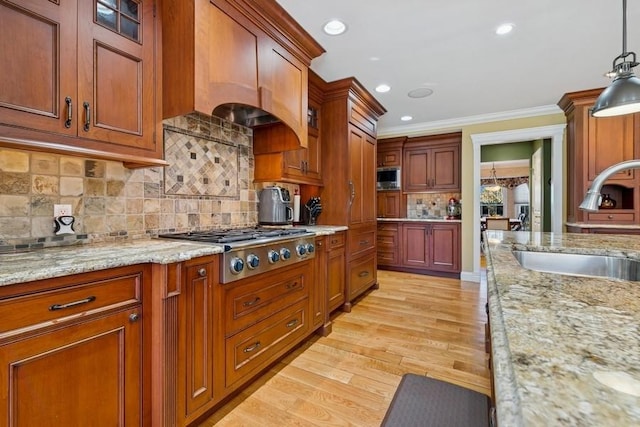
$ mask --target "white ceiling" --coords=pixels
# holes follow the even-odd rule
[[[622,0],[352,0],[276,0],[328,51],[312,62],[311,68],[327,81],[354,76],[389,110],[379,121],[379,135],[409,134],[426,129],[486,121],[491,118],[506,118],[559,111],[555,105],[563,93],[606,86],[610,81],[603,74],[610,69],[613,59],[622,52]],[[640,0],[630,0],[627,9],[628,33],[627,50],[640,52]],[[327,36],[321,31],[325,22],[337,17],[347,23],[348,31],[340,36]],[[421,87],[429,87],[435,92],[427,98],[412,99],[407,96],[408,91]],[[505,21],[515,23],[515,30],[505,37],[498,37],[493,30]],[[380,82],[392,86],[391,92],[380,94],[373,90]],[[414,116],[411,122],[399,121],[402,115]]]

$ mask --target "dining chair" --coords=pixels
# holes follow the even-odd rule
[[[486,230],[504,230],[508,231],[512,229],[511,228],[509,218],[496,218],[486,217]]]

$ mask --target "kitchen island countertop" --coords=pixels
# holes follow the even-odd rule
[[[493,366],[498,425],[512,427],[527,426],[578,425],[617,426],[640,425],[640,283],[613,279],[572,276],[538,272],[521,267],[512,254],[513,249],[535,251],[599,254],[640,259],[640,239],[634,236],[491,231],[485,233],[487,248],[487,278]]]

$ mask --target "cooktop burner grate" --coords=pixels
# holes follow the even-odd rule
[[[238,242],[269,238],[286,237],[307,233],[307,229],[295,228],[277,228],[255,227],[253,228],[235,229],[196,231],[182,233],[160,234],[159,237],[210,243],[227,243]]]

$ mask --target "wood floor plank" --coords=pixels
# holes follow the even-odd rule
[[[486,291],[483,284],[397,272],[378,271],[379,288],[368,293],[354,305],[350,313],[337,312],[332,318],[332,333],[326,337],[314,336],[289,354],[199,426],[203,427],[218,426],[276,427],[319,426],[376,426],[380,424],[404,373],[416,373],[456,384],[489,395],[490,391],[488,357],[484,351],[484,334]]]

